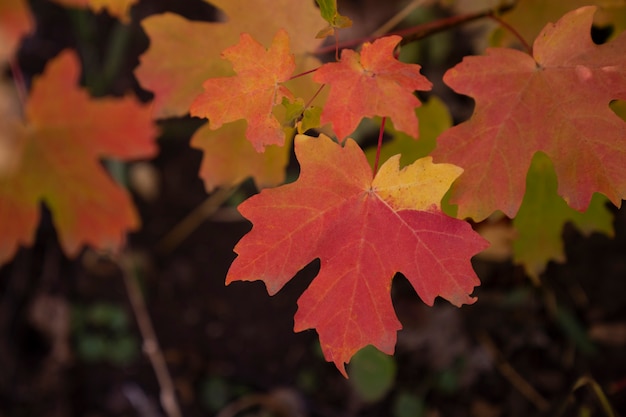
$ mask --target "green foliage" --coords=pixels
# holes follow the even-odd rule
[[[381,352],[372,346],[367,346],[356,353],[350,363],[348,368],[349,380],[352,386],[358,394],[364,401],[371,402],[375,402],[383,398],[389,391],[393,387],[396,375],[396,363],[393,357],[385,354]]]

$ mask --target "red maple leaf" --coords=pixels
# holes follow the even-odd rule
[[[43,201],[50,210],[63,249],[70,256],[76,255],[84,244],[104,249],[116,249],[124,242],[125,232],[139,227],[139,219],[128,193],[112,180],[101,164],[101,158],[114,158],[124,160],[150,157],[156,153],[154,139],[157,133],[149,107],[142,105],[133,97],[93,99],[78,86],[80,63],[74,53],[67,51],[49,62],[43,74],[34,81],[25,109],[26,121],[13,120],[10,133],[18,143],[19,161],[14,168],[0,173],[0,263],[11,258],[19,246],[32,244],[40,215],[40,205]]]
[[[235,247],[238,256],[230,267],[226,282],[264,280],[270,296],[274,294],[302,268],[317,257],[321,260],[320,274],[298,300],[299,308],[295,317],[295,332],[311,328],[317,329],[324,354],[345,375],[345,365],[356,351],[370,343],[388,354],[393,353],[397,332],[401,327],[393,309],[390,293],[392,278],[396,272],[403,272],[426,304],[431,305],[438,295],[458,306],[476,301],[469,295],[479,282],[472,269],[469,258],[487,246],[485,242],[466,222],[446,216],[440,210],[440,201],[450,184],[461,172],[456,166],[445,164],[433,165],[429,156],[399,171],[399,154],[391,158],[383,165],[375,178],[363,152],[353,140],[348,139],[344,148],[322,135],[319,139],[298,135],[295,142],[296,155],[301,165],[301,174],[296,182],[273,189],[265,189],[239,206],[240,212],[254,224],[253,228]]]
[[[248,123],[246,137],[258,151],[262,151],[266,145],[283,145],[285,136],[281,123],[272,113],[274,106],[282,102],[283,97],[292,97],[290,91],[279,83],[287,81],[293,73],[295,66],[294,56],[290,52],[289,37],[286,31],[280,30],[273,39],[271,47],[267,49],[246,33],[241,34],[239,43],[223,51],[223,57],[231,62],[237,75],[230,77],[209,78],[203,85],[205,91],[196,98],[190,108],[191,116],[208,117],[211,129],[217,129],[223,124],[246,118]]]
[[[459,206],[459,216],[482,220],[498,208],[512,218],[517,213],[524,194],[526,177],[533,155],[541,150],[552,159],[558,179],[558,191],[571,207],[581,211],[586,208],[595,192],[604,193],[617,207],[626,195],[626,123],[609,108],[610,101],[626,98],[626,31],[607,44],[595,45],[589,33],[596,7],[584,7],[567,14],[555,24],[548,25],[535,41],[532,56],[517,50],[502,48],[487,49],[487,56],[468,57],[445,74],[444,81],[456,91],[474,98],[476,102],[474,114],[469,120],[444,132],[438,139],[437,147],[432,156],[439,161],[453,163],[464,168],[464,173],[454,185],[451,202]]]
[[[344,49],[341,54],[340,62],[323,64],[313,75],[314,82],[330,84],[331,90],[321,116],[321,123],[332,123],[334,132],[342,140],[355,130],[362,118],[377,116],[392,118],[395,128],[417,138],[418,134],[418,123],[414,109],[422,104],[413,93],[416,90],[430,90],[432,85],[420,72],[420,65],[403,63],[394,58],[393,52],[402,37],[396,36],[389,36],[376,40],[373,44],[365,43],[362,47],[360,54],[352,50]]]

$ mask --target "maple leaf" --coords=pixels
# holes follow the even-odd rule
[[[253,178],[258,189],[279,184],[284,181],[284,171],[288,161],[290,147],[267,146],[264,153],[257,152],[249,141],[245,140],[245,121],[239,121],[224,126],[216,131],[211,130],[208,123],[198,129],[191,139],[191,146],[204,152],[199,174],[203,181],[207,192],[212,192],[218,187],[226,185],[235,186],[249,177]]]
[[[231,75],[231,67],[226,60],[219,59],[223,50],[237,43],[241,33],[247,33],[262,44],[269,44],[278,30],[283,29],[289,34],[291,49],[296,56],[299,70],[304,71],[319,66],[319,61],[310,55],[323,41],[314,39],[317,29],[324,23],[313,3],[288,0],[214,0],[206,2],[217,7],[224,13],[226,22],[203,22],[191,21],[173,13],[166,13],[148,17],[140,22],[150,41],[149,49],[140,56],[140,64],[135,73],[142,86],[155,94],[153,107],[157,118],[187,115],[192,101],[203,92],[202,83],[209,78]],[[312,96],[303,91],[290,88],[296,95],[304,97]],[[313,81],[308,82],[316,88],[308,88],[314,92],[317,87]],[[310,77],[300,77],[306,81]]]
[[[140,57],[140,64],[135,73],[142,86],[154,93],[153,109],[155,117],[160,118],[186,115],[194,99],[203,92],[202,83],[210,78],[232,75],[232,68],[228,61],[219,59],[223,50],[237,43],[241,33],[248,33],[262,44],[269,44],[277,31],[282,28],[289,33],[291,49],[296,59],[296,71],[303,72],[320,65],[319,60],[311,54],[322,42],[313,38],[323,21],[313,3],[288,0],[215,0],[206,2],[220,8],[227,22],[201,22],[191,21],[172,13],[150,16],[140,22],[150,41],[149,49]],[[241,168],[237,175],[221,174],[214,169],[208,171],[206,163],[200,171],[208,190],[221,185],[234,186],[230,179],[237,178],[247,173],[257,184],[274,185],[284,181],[284,170],[278,182],[274,171],[253,168],[246,171],[246,167],[268,167],[278,159],[275,151],[261,153],[247,152],[239,156],[239,162],[237,166]],[[242,139],[238,137],[225,138],[223,129],[213,132],[207,128],[202,131],[202,140],[196,138],[196,143],[222,142],[220,149],[236,149]],[[289,89],[296,95],[302,97],[312,97],[319,86],[308,77],[300,77],[287,83]],[[289,147],[282,147],[280,160],[287,160],[289,152]],[[226,145],[226,140],[233,140],[236,144]],[[211,159],[215,157],[212,152],[204,158]],[[208,148],[198,145],[203,151]],[[214,134],[216,138],[208,140]]]
[[[74,53],[66,51],[48,63],[43,74],[34,81],[25,109],[26,122],[15,122],[14,130],[19,146],[21,158],[17,167],[0,175],[0,264],[11,258],[19,246],[32,244],[40,213],[40,205],[43,201],[50,210],[63,250],[70,256],[75,256],[84,244],[104,249],[116,249],[122,244],[126,231],[138,228],[139,220],[128,193],[114,182],[101,165],[100,158],[132,159],[149,157],[155,154],[154,138],[156,134],[149,107],[141,105],[133,97],[93,99],[77,85],[81,65]]]
[[[204,82],[203,87],[206,91],[197,97],[190,107],[190,115],[208,118],[211,129],[216,129],[227,123],[246,118],[248,124],[245,136],[253,145],[257,151],[262,151],[266,145],[283,145],[285,136],[280,121],[272,114],[274,106],[282,103],[283,97],[292,97],[291,91],[280,84],[288,80],[295,69],[295,58],[290,52],[289,37],[286,31],[278,30],[268,50],[246,33],[241,34],[239,43],[225,50],[222,55],[233,64],[237,76],[227,77],[211,78]]]
[[[486,56],[468,57],[444,74],[444,81],[457,92],[473,97],[476,102],[474,113],[470,119],[444,132],[438,139],[437,147],[432,154],[435,160],[452,163],[466,170],[453,185],[451,203],[459,205],[459,216],[482,220],[498,208],[511,218],[516,214],[524,195],[526,174],[533,155],[539,151],[546,153],[553,161],[559,183],[558,192],[574,210],[586,209],[594,192],[604,193],[617,206],[626,195],[626,123],[609,108],[610,101],[626,98],[626,32],[607,44],[597,45],[592,42],[589,32],[596,7],[584,7],[568,14],[555,24],[547,26],[534,43],[534,57],[516,50],[501,48],[489,48]]]
[[[331,90],[321,116],[321,123],[332,123],[334,131],[341,140],[354,131],[363,117],[381,116],[391,118],[397,129],[405,132],[416,138],[418,134],[418,121],[413,110],[421,104],[412,91],[419,90],[430,90],[432,85],[420,72],[420,65],[403,63],[394,58],[393,51],[402,38],[396,35],[381,38],[371,43],[364,43],[360,53],[347,49],[342,50],[340,62],[323,64],[313,75],[314,82],[330,84]]]
[[[9,60],[14,54],[23,36],[29,33],[33,30],[34,22],[26,0],[3,0],[0,4],[0,63]]]
[[[321,15],[329,24],[327,27],[319,31],[315,38],[324,38],[335,34],[335,29],[347,28],[352,26],[352,21],[347,17],[339,14],[337,6],[337,0],[316,0],[316,2],[320,8]]]
[[[125,23],[129,23],[130,19],[130,8],[139,1],[137,0],[51,0],[66,7],[89,8],[95,12],[99,12],[105,9],[109,12],[109,14],[119,19]]]
[[[239,211],[253,223],[253,229],[234,247],[238,256],[230,268],[225,282],[263,280],[270,295],[275,294],[302,268],[317,257],[322,262],[319,274],[299,299],[294,331],[317,328],[323,353],[345,375],[345,365],[356,351],[370,343],[385,353],[393,353],[397,332],[401,326],[393,310],[390,293],[392,278],[396,272],[403,272],[425,304],[432,305],[438,295],[458,306],[476,301],[469,294],[479,282],[469,262],[470,257],[486,247],[485,242],[466,222],[446,216],[439,209],[440,199],[460,172],[460,168],[446,164],[433,165],[428,156],[399,171],[399,155],[388,160],[374,178],[364,154],[353,139],[348,139],[343,148],[322,134],[318,139],[298,134],[295,141],[296,155],[301,165],[301,174],[296,182],[272,189],[266,189],[239,205]]]
[[[503,15],[502,19],[514,28],[528,44],[532,43],[545,25],[556,20],[567,13],[584,6],[595,5],[599,6],[595,21],[599,25],[604,26],[613,25],[618,34],[626,23],[624,19],[626,11],[626,1],[622,0],[607,1],[603,0],[518,0],[513,10]],[[499,27],[492,37],[498,46],[507,46],[520,44],[516,37],[507,29]]]

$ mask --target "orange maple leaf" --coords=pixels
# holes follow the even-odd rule
[[[524,196],[526,176],[535,152],[543,152],[551,158],[558,178],[558,192],[573,209],[584,211],[595,192],[604,193],[617,207],[626,196],[626,123],[612,111],[609,105],[614,99],[626,100],[626,31],[607,44],[595,45],[589,34],[596,7],[585,7],[569,13],[556,23],[546,26],[535,42],[532,56],[517,50],[502,48],[488,48],[486,56],[465,57],[461,63],[446,72],[443,80],[457,92],[473,97],[476,101],[474,113],[469,120],[445,131],[437,140],[437,147],[432,154],[435,160],[453,163],[464,168],[464,172],[454,185],[450,202],[459,206],[459,216],[482,220],[496,210],[500,210],[510,217],[515,217]]]
[[[263,280],[270,295],[274,294],[302,268],[317,257],[321,260],[320,272],[298,301],[299,308],[295,317],[295,331],[317,328],[323,353],[345,375],[345,365],[357,350],[369,344],[392,355],[400,325],[393,309],[390,293],[392,278],[396,272],[403,272],[424,302],[432,306],[435,297],[440,296],[458,306],[476,301],[469,295],[479,282],[471,266],[470,257],[486,247],[486,243],[466,222],[449,217],[440,211],[440,200],[461,170],[453,165],[432,163],[429,156],[399,171],[399,155],[389,158],[374,178],[364,153],[351,138],[342,147],[323,135],[319,138],[297,135],[294,149],[301,166],[301,174],[296,182],[273,189],[266,189],[242,203],[238,209],[255,226],[234,248],[238,255],[230,268],[225,282]]]
[[[5,61],[11,58],[15,52],[23,36],[32,31],[34,24],[33,19],[26,0],[3,0],[0,3],[0,64]]]
[[[395,128],[417,138],[418,134],[418,123],[414,109],[422,104],[413,93],[416,90],[430,90],[432,85],[420,72],[420,65],[403,63],[394,58],[393,52],[402,37],[396,36],[389,36],[376,40],[373,44],[365,43],[362,48],[360,54],[352,50],[344,49],[341,54],[340,62],[323,64],[313,75],[314,82],[329,84],[332,88],[321,115],[321,123],[332,123],[334,132],[342,140],[355,130],[363,117],[381,116],[392,118]]]
[[[40,214],[40,205],[43,201],[50,210],[63,250],[70,256],[76,255],[83,245],[106,249],[117,249],[123,243],[125,232],[138,228],[139,220],[128,193],[112,180],[101,164],[101,158],[131,159],[150,157],[157,153],[154,141],[157,132],[152,121],[150,109],[131,97],[94,99],[77,86],[81,64],[74,53],[67,50],[49,62],[43,74],[34,81],[25,109],[25,121],[14,120],[12,132],[19,143],[19,162],[15,168],[0,173],[0,264],[13,256],[19,245],[32,245]]]
[[[320,62],[310,55],[323,41],[314,38],[317,31],[324,22],[313,2],[286,0],[204,0],[223,12],[227,23],[192,21],[173,13],[167,13],[150,16],[140,22],[150,41],[149,49],[140,56],[140,64],[135,73],[142,86],[155,93],[154,104],[155,116],[159,118],[186,115],[194,99],[203,92],[202,83],[209,78],[233,74],[228,62],[219,58],[225,49],[235,44],[240,38],[241,33],[247,33],[262,44],[269,44],[278,30],[283,29],[288,32],[292,51],[301,61],[310,61],[300,67],[301,72],[316,67]],[[309,82],[316,90],[318,86],[307,77],[301,77]],[[309,96],[292,89],[298,96]]]
[[[228,61],[219,58],[224,49],[237,43],[242,32],[248,33],[263,45],[269,45],[276,32],[282,28],[288,32],[292,51],[296,58],[296,72],[302,72],[319,66],[320,62],[312,53],[323,41],[313,38],[324,22],[313,2],[285,0],[204,0],[223,12],[225,22],[206,22],[192,21],[173,13],[157,14],[142,20],[141,24],[151,42],[148,50],[140,56],[140,64],[135,73],[142,86],[154,93],[153,109],[155,118],[163,118],[188,114],[190,105],[197,96],[203,92],[202,83],[210,78],[232,75],[232,68]],[[278,155],[278,151],[257,153],[251,144],[241,137],[228,135],[236,130],[229,124],[216,131],[204,128],[193,137],[194,146],[204,151],[204,160],[200,172],[208,192],[217,186],[235,186],[241,178],[252,177],[256,184],[262,186],[278,185],[284,181],[284,168],[289,157],[289,147],[281,147],[282,154]],[[300,77],[288,82],[288,87],[297,97],[312,97],[319,86],[309,77]],[[206,147],[218,143],[220,152],[229,155],[222,159],[233,159],[236,154],[240,160],[235,166],[230,166],[227,172],[221,171],[225,164],[211,164],[217,157],[213,149]],[[245,132],[245,127],[237,132]]]
[[[295,61],[289,46],[289,37],[286,31],[280,30],[275,36],[268,50],[246,33],[241,34],[239,43],[225,50],[222,55],[233,64],[233,68],[237,76],[212,78],[204,82],[203,87],[206,91],[197,97],[190,107],[190,115],[208,118],[211,129],[216,129],[226,123],[245,118],[248,123],[246,137],[253,145],[257,151],[262,151],[266,145],[283,145],[285,134],[281,124],[272,112],[274,107],[282,102],[283,97],[292,97],[291,92],[281,84],[289,79],[295,68]]]

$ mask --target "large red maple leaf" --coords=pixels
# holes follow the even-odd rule
[[[255,225],[234,248],[238,255],[230,268],[225,282],[263,280],[270,294],[274,294],[302,268],[317,257],[321,260],[321,271],[298,301],[299,308],[295,317],[295,332],[311,328],[317,329],[324,354],[345,375],[345,365],[356,351],[370,343],[389,355],[393,353],[397,332],[401,327],[393,309],[390,293],[392,278],[396,272],[403,272],[425,303],[432,305],[435,297],[440,296],[458,306],[476,301],[469,295],[479,282],[470,264],[470,257],[486,247],[486,243],[466,222],[446,216],[440,209],[440,200],[461,169],[449,164],[432,164],[429,156],[399,171],[399,154],[389,159],[374,178],[364,153],[351,138],[343,148],[326,137],[314,138],[298,135],[295,142],[295,151],[301,166],[301,174],[296,182],[273,189],[266,189],[239,205],[239,211]]]
[[[555,24],[548,25],[535,41],[532,56],[517,50],[502,48],[487,49],[487,56],[468,57],[445,74],[444,81],[456,91],[474,98],[476,102],[474,113],[469,120],[444,132],[438,139],[438,145],[433,154],[434,160],[453,163],[464,168],[464,172],[454,185],[451,202],[459,206],[459,216],[482,220],[498,208],[512,218],[517,213],[524,194],[526,174],[533,156],[538,151],[544,152],[552,159],[558,179],[558,191],[571,207],[581,211],[586,208],[595,192],[603,193],[617,206],[626,195],[626,123],[609,108],[610,101],[626,98],[626,31],[609,43],[596,46],[589,35],[596,7],[584,7],[567,14]]]
[[[328,99],[322,111],[321,123],[332,123],[334,132],[342,140],[355,130],[362,118],[377,116],[391,118],[397,130],[407,133],[417,139],[418,134],[418,122],[414,110],[421,103],[413,93],[416,90],[430,90],[432,85],[420,72],[420,65],[403,63],[395,58],[393,52],[402,38],[398,36],[387,36],[363,45],[360,53],[347,49],[342,50],[340,62],[323,64],[313,75],[314,81],[329,84],[331,88]]]
[[[0,172],[0,263],[12,258],[19,245],[31,245],[40,217],[40,206],[43,201],[51,211],[62,248],[70,256],[76,255],[84,244],[104,249],[118,249],[124,240],[126,232],[139,227],[139,219],[128,193],[113,181],[101,164],[101,158],[113,158],[123,160],[152,157],[157,151],[154,141],[157,131],[153,123],[150,108],[131,97],[94,99],[78,86],[80,64],[74,52],[65,51],[49,62],[43,74],[34,80],[24,111],[26,120],[11,120],[9,133],[17,144],[16,155],[19,159],[15,167]]]
[[[203,83],[205,91],[196,98],[190,108],[191,115],[209,118],[209,127],[216,129],[227,123],[243,119],[247,120],[246,138],[251,142],[257,151],[262,151],[266,145],[284,145],[285,135],[281,124],[272,112],[274,107],[282,102],[283,97],[292,97],[291,92],[281,84],[289,79],[295,68],[295,61],[289,45],[289,37],[286,31],[280,29],[275,36],[269,49],[267,49],[246,32],[241,35],[239,43],[223,51],[223,57],[231,62],[236,75],[231,77],[210,78]]]

